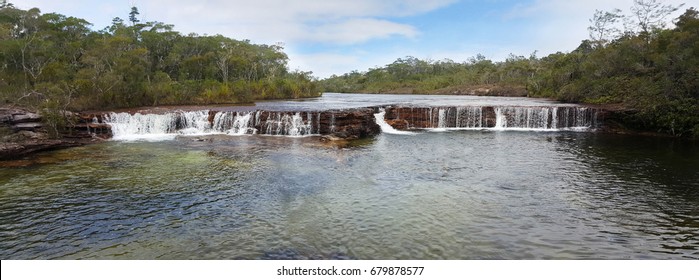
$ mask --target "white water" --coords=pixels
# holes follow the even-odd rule
[[[233,135],[237,135],[256,134],[258,130],[254,127],[256,119],[259,123],[259,112],[220,112],[214,115],[213,128],[215,132]]]
[[[174,139],[178,135],[190,135],[188,136],[217,134],[240,135],[246,135],[259,134],[300,137],[313,135],[313,131],[318,132],[320,128],[313,126],[314,120],[318,127],[321,121],[318,113],[305,113],[306,121],[300,111],[294,114],[279,112],[264,112],[266,118],[262,117],[263,111],[243,112],[217,112],[213,117],[213,121],[209,121],[209,110],[201,111],[178,112],[163,114],[147,114],[111,113],[104,116],[104,122],[112,126],[113,140],[131,141],[140,140],[157,141]]]
[[[406,131],[404,131],[398,130],[394,128],[385,121],[385,113],[386,113],[384,108],[381,108],[379,113],[374,114],[376,123],[380,126],[382,133],[390,134],[403,135],[414,135],[417,133]]]
[[[496,117],[498,121],[495,128],[503,130],[529,130],[548,131],[571,130],[585,130],[594,128],[596,124],[596,114],[587,108],[581,107],[503,107],[501,108],[496,108]],[[559,113],[563,115],[563,121],[559,120]]]
[[[129,141],[136,140],[150,140],[155,141],[171,139],[175,137],[176,119],[174,113],[170,113],[161,115],[149,114],[143,114],[137,113],[133,115],[126,113],[111,113],[104,116],[103,121],[111,126],[113,137],[112,139],[117,140]]]
[[[292,115],[284,113],[270,112],[266,121],[262,124],[265,128],[265,135],[283,135],[297,137],[311,135],[313,130],[313,117],[312,113],[307,113],[307,120],[304,121],[300,111]]]
[[[297,112],[293,113],[264,111],[234,112],[218,112],[212,115],[207,109],[202,111],[175,112],[164,114],[145,114],[111,113],[104,116],[104,122],[112,126],[113,139],[129,141],[137,140],[156,141],[173,139],[178,135],[207,135],[211,134],[250,135],[256,134],[280,136],[301,137],[320,134],[321,112]],[[528,107],[506,106],[494,107],[467,106],[463,107],[440,107],[424,109],[428,122],[427,130],[434,131],[463,130],[499,130],[532,131],[587,130],[596,127],[596,115],[594,110],[581,107],[544,106]],[[393,134],[414,134],[413,132],[401,131],[390,126],[385,120],[386,111],[382,108],[379,113],[375,114],[376,122],[384,133]],[[335,114],[330,114],[330,133],[335,131]]]
[[[467,107],[433,108],[427,112],[430,126],[428,130],[433,131],[460,130],[497,130],[520,131],[549,131],[572,130],[588,130],[594,128],[597,122],[595,112],[588,108],[580,107],[527,107],[503,106],[494,108],[495,118],[495,127],[487,127],[485,123],[485,107],[475,106]]]

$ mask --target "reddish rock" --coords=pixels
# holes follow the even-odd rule
[[[0,129],[4,134],[0,136],[0,160],[7,159],[19,158],[35,152],[80,146],[85,144],[92,143],[111,136],[111,128],[105,124],[94,124],[92,123],[95,116],[84,116],[69,112],[63,112],[64,115],[72,118],[78,124],[65,128],[68,132],[59,136],[57,139],[50,139],[42,123],[42,119],[39,114],[20,108],[9,108],[5,107],[0,109]],[[107,136],[100,137],[95,137],[100,134]]]
[[[374,115],[376,111],[372,108],[358,108],[360,109],[336,110],[328,111],[320,113],[320,126],[319,133],[322,135],[330,135],[341,138],[359,138],[377,135],[381,132],[380,127],[376,123]]]
[[[410,126],[409,122],[405,120],[401,119],[394,119],[390,120],[385,120],[389,125],[396,129],[401,130],[408,130]]]

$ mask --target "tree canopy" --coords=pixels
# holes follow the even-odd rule
[[[626,110],[625,124],[632,128],[656,131],[673,135],[699,137],[699,12],[693,8],[688,9],[674,21],[674,28],[666,29],[666,18],[679,8],[663,4],[657,0],[635,0],[630,14],[624,15],[618,8],[610,12],[597,11],[591,20],[590,39],[582,41],[577,49],[569,53],[560,52],[539,58],[534,53],[528,57],[512,55],[503,62],[492,62],[479,55],[464,62],[458,63],[447,59],[438,61],[422,60],[411,57],[403,58],[383,67],[331,77],[320,82],[324,91],[346,92],[403,93],[445,93],[507,95],[523,95],[552,98],[569,102],[600,104],[612,104]],[[477,91],[483,87],[487,91]]]
[[[510,55],[505,61],[494,62],[479,54],[461,63],[450,60],[423,60],[413,57],[398,58],[393,63],[363,72],[356,71],[317,82],[310,72],[289,71],[288,58],[281,45],[254,44],[247,40],[238,40],[219,35],[180,34],[172,25],[160,22],[141,22],[137,7],[132,8],[126,21],[118,17],[106,28],[95,32],[87,20],[54,13],[43,13],[37,8],[22,10],[2,0],[0,10],[0,102],[46,108],[79,110],[161,105],[249,102],[253,100],[318,96],[321,90],[335,92],[420,93],[507,95],[546,97],[571,102],[611,104],[627,109],[626,124],[632,127],[678,135],[699,136],[699,11],[688,8],[668,29],[668,18],[681,7],[666,5],[658,0],[636,0],[626,15],[622,10],[596,11],[590,21],[590,39],[582,41],[578,48],[568,53],[559,52],[543,57]]]
[[[237,40],[218,35],[212,36],[192,34],[182,35],[171,25],[160,22],[140,22],[138,8],[132,7],[126,24],[121,18],[114,18],[111,25],[95,32],[86,20],[54,13],[43,13],[37,8],[22,10],[4,0],[0,9],[0,90],[3,102],[39,106],[53,105],[76,110],[173,104],[193,104],[246,102],[258,99],[293,98],[318,95],[319,91],[310,72],[288,71],[288,58],[280,45],[254,44],[246,40]]]

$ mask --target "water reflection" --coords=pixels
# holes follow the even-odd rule
[[[324,143],[315,138],[296,138],[249,136],[178,137],[175,141],[156,143],[126,143],[112,142],[44,154],[27,167],[0,168],[0,256],[4,259],[26,258],[109,259],[568,259],[699,259],[699,179],[697,145],[668,139],[605,135],[600,134],[462,131],[409,135],[381,135],[372,139],[338,145]]]
[[[638,248],[639,258],[649,258],[644,250],[678,255],[687,258],[696,258],[699,254],[699,230],[697,217],[699,201],[699,169],[696,168],[699,155],[696,144],[685,140],[612,135],[590,135],[584,138],[576,134],[574,138],[562,139],[568,149],[574,152],[585,166],[576,170],[593,171],[582,178],[573,178],[572,182],[580,188],[576,193],[586,199],[589,209],[595,209],[599,218],[619,228],[615,231],[601,231],[599,236],[606,236],[612,241],[626,244],[630,247],[643,243],[650,243],[657,248]],[[647,238],[639,238],[640,233]]]

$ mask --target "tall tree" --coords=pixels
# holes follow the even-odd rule
[[[617,35],[621,30],[614,25],[623,17],[620,9],[615,9],[611,12],[607,11],[596,10],[593,16],[590,20],[591,26],[588,27],[588,29],[592,42],[594,42],[598,48],[602,47],[608,43],[611,36]]]
[[[662,1],[656,0],[634,0],[634,4],[631,8],[632,15],[628,20],[627,24],[633,24],[630,27],[631,30],[637,30],[643,36],[649,36],[651,32],[665,27],[667,23],[666,18],[685,4],[681,4],[677,6],[669,5],[664,5]]]
[[[131,7],[131,11],[129,14],[129,21],[133,24],[131,25],[135,25],[141,21],[137,19],[137,15],[139,15],[140,14],[137,7],[133,6]]]
[[[7,8],[14,8],[14,6],[11,2],[10,4],[7,0],[2,0],[2,2],[0,2],[0,9]]]

